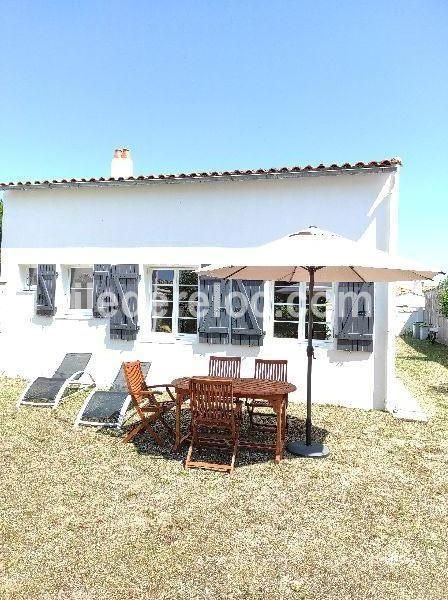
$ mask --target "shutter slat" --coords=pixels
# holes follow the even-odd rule
[[[136,263],[128,265],[113,265],[110,270],[110,286],[112,293],[116,296],[117,303],[112,312],[110,320],[110,338],[131,341],[136,339],[139,328],[138,323],[137,305],[138,295],[139,267]]]
[[[343,282],[338,284],[339,304],[343,299],[343,303],[339,307],[338,325],[337,346],[338,350],[369,352],[373,351],[374,298],[374,283],[361,283]],[[358,314],[354,309],[357,303],[358,309]]]
[[[232,307],[237,316],[232,316],[231,323],[231,344],[236,345],[259,346],[263,345],[263,317],[264,299],[263,294],[264,282],[260,280],[232,280]]]
[[[39,264],[38,266],[36,296],[36,315],[53,316],[56,312],[55,302],[56,280],[57,276],[55,264]]]
[[[199,341],[203,343],[216,344],[225,344],[229,343],[229,335],[230,321],[227,309],[228,295],[230,287],[230,282],[225,280],[200,278],[200,301],[205,305],[199,307],[200,320],[198,329]],[[218,302],[219,306],[215,306]]]
[[[110,307],[105,305],[101,300],[105,300],[104,296],[110,293],[110,276],[111,264],[94,264],[93,285],[93,298],[92,313],[95,318],[107,318]]]

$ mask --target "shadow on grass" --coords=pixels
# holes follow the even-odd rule
[[[432,391],[443,394],[448,394],[448,384],[443,384],[441,385],[433,385],[429,386]]]
[[[404,343],[417,352],[418,352],[423,356],[404,356],[401,354],[397,354],[397,359],[403,361],[417,361],[436,362],[448,369],[448,346],[443,345],[436,342],[434,344],[428,341],[415,339],[410,336],[400,336]]]
[[[136,436],[131,442],[139,454],[146,455],[156,458],[183,462],[187,453],[189,442],[186,441],[178,451],[174,451],[173,445],[174,441],[160,424],[156,424],[155,429],[164,442],[163,447],[157,444],[148,432]],[[253,449],[242,447],[239,450],[237,463],[239,467],[274,461],[274,450],[267,450]],[[276,436],[275,431],[264,431],[250,428],[248,419],[245,413],[241,430],[240,439],[246,441],[274,444]],[[288,428],[285,445],[290,441],[305,440],[305,421],[289,414],[288,419]],[[201,460],[213,462],[225,462],[230,454],[225,450],[205,447],[200,450]],[[123,438],[135,423],[129,423],[121,431],[104,427],[97,430],[100,434],[116,438]],[[312,426],[312,440],[323,444],[329,432],[325,429]],[[189,410],[185,408],[182,412],[182,436],[189,430]],[[169,424],[174,430],[175,426],[175,413],[169,413],[166,417]],[[290,456],[285,449],[284,456],[285,458]]]

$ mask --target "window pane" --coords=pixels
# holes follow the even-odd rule
[[[313,323],[313,339],[321,340],[325,340],[331,338],[331,330],[330,326],[326,323]],[[308,339],[308,323],[306,323],[305,338]]]
[[[191,317],[196,318],[197,314],[197,303],[189,302],[180,302],[179,305],[179,317]]]
[[[173,286],[163,285],[155,285],[152,290],[153,296],[153,300],[158,301],[173,301]]]
[[[326,320],[326,311],[324,310],[322,311],[320,307],[315,306],[313,312],[313,321],[314,323],[321,322],[325,322]],[[309,309],[307,309],[306,312],[306,322],[308,322],[308,315]]]
[[[86,289],[77,288],[79,289],[72,289],[70,292],[70,309],[82,309],[84,310],[91,309],[93,304],[92,291],[93,290],[85,288]]]
[[[72,268],[70,271],[71,278],[70,287],[70,309],[79,309],[86,310],[92,308],[93,300],[92,296],[93,280],[93,269],[89,268]]]
[[[152,274],[152,284],[172,284],[174,279],[174,270],[154,270]]]
[[[164,318],[153,318],[152,321],[152,331],[154,332],[158,332],[171,333],[172,331],[172,319]]]
[[[274,305],[274,320],[283,321],[298,321],[299,319],[298,307],[294,305],[281,305],[276,304],[278,305]]]
[[[28,272],[28,276],[27,281],[26,283],[28,287],[36,286],[37,284],[37,268],[35,267],[29,267]]]
[[[290,303],[299,304],[299,292],[300,288],[299,285],[295,283],[275,282],[274,297],[274,302],[279,303]]]
[[[195,334],[197,331],[197,320],[195,319],[179,319],[178,322],[178,331],[179,333],[188,334]]]
[[[289,322],[274,322],[274,337],[285,338],[298,338],[298,324]]]
[[[93,269],[89,268],[71,268],[71,288],[93,288]]]
[[[313,330],[313,339],[325,340],[331,337],[331,326],[327,323],[329,316],[328,311],[331,307],[330,300],[332,296],[332,288],[331,284],[316,284],[313,299],[313,307],[312,305],[314,323]],[[308,339],[309,295],[309,290],[307,285],[306,304],[305,338]]]
[[[173,309],[173,304],[168,302],[153,302],[152,311],[152,317],[172,317]]]
[[[185,300],[196,301],[197,303],[198,297],[198,288],[196,285],[195,287],[191,286],[180,286],[179,289],[179,300]]]
[[[181,270],[179,273],[179,283],[180,285],[184,285],[195,286],[197,289],[198,283],[198,275],[194,271],[188,270]]]
[[[277,303],[285,303],[298,305],[299,303],[299,297],[298,293],[294,292],[284,293],[281,291],[275,290],[274,297],[274,302]]]

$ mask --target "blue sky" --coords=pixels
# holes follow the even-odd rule
[[[448,203],[448,4],[446,0],[353,2],[270,0],[51,1],[3,0],[0,64],[0,180],[32,179],[108,175],[112,149],[123,145],[132,148],[135,170],[141,173],[240,168],[377,159],[399,155],[405,161],[401,179],[400,252],[425,262],[447,265]]]

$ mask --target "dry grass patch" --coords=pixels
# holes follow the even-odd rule
[[[137,445],[123,445],[118,437],[91,429],[72,430],[72,424],[83,397],[80,393],[67,398],[56,411],[13,407],[24,382],[3,379],[0,383],[1,507],[1,598],[6,600],[201,599],[398,599],[447,599],[447,537],[448,515],[447,422],[448,348],[398,341],[398,371],[434,415],[429,424],[398,422],[388,414],[325,406],[315,408],[315,423],[328,432],[326,440],[333,454],[325,461],[310,461],[289,457],[278,467],[266,456],[241,453],[239,466],[231,478],[214,473],[182,470],[181,456],[157,449],[147,437]],[[292,422],[290,438],[302,437],[303,406],[291,406]]]

